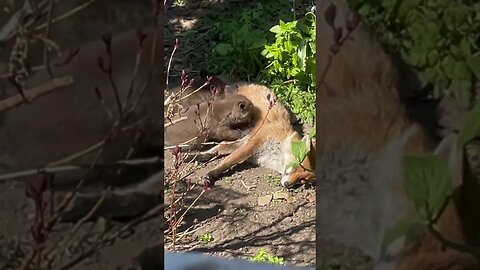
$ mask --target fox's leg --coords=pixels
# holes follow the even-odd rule
[[[263,140],[260,136],[256,136],[248,139],[242,146],[234,151],[218,164],[214,169],[210,170],[207,174],[208,179],[205,185],[213,185],[214,183],[224,171],[228,169],[237,164],[242,163],[253,155],[258,148],[263,142]]]
[[[222,142],[218,145],[206,151],[198,153],[190,153],[186,154],[185,161],[185,162],[194,161],[198,161],[202,162],[207,161],[213,158],[218,157],[224,156],[230,154],[237,149],[243,144],[244,144],[244,141],[237,141],[235,142]]]

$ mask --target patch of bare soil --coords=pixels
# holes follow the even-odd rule
[[[188,212],[188,216],[178,231],[182,232],[187,231],[184,237],[177,240],[176,246],[177,250],[203,252],[219,256],[242,258],[252,258],[262,247],[273,256],[283,257],[287,265],[310,266],[315,265],[315,190],[311,188],[300,188],[294,191],[288,191],[281,187],[278,173],[262,168],[254,167],[244,164],[237,167],[216,183],[212,189],[203,193],[198,200]],[[188,178],[192,181],[198,180],[217,162],[213,162],[204,166]],[[188,206],[201,192],[201,186],[190,192],[185,203]],[[213,241],[201,241],[202,235],[212,235]],[[171,159],[166,152],[166,169],[171,163]],[[169,238],[167,238],[165,249],[171,250]],[[167,194],[165,199],[168,203],[169,198]]]
[[[76,234],[69,243],[80,244],[76,249],[69,249],[54,269],[86,269],[111,270],[128,264],[145,248],[161,241],[163,232],[159,224],[159,218],[154,218],[143,222],[128,230],[99,248],[90,251],[91,244],[100,237],[123,227],[127,223],[111,222],[105,224],[105,220],[101,219],[96,222],[87,222],[80,226]],[[35,213],[33,204],[25,198],[25,188],[23,183],[10,183],[0,183],[0,266],[5,267],[0,269],[21,269],[21,263],[15,259],[30,254],[33,242],[30,229],[34,223]],[[75,226],[69,223],[59,223],[48,238],[46,252],[53,254],[60,250],[65,250],[61,246],[61,240],[73,230]],[[73,267],[60,268],[76,261],[82,256],[86,258]],[[47,213],[46,218],[51,218]]]

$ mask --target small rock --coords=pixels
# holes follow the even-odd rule
[[[285,199],[288,203],[292,203],[294,202],[294,198],[286,191],[280,191],[273,193],[273,199],[276,200]]]
[[[272,199],[272,194],[267,195],[258,197],[257,201],[259,206],[263,206],[269,204]]]

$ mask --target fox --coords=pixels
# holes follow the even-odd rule
[[[293,128],[291,121],[292,117],[287,109],[268,87],[260,84],[243,82],[227,87],[229,95],[237,93],[247,97],[256,109],[255,114],[255,123],[245,137],[232,142],[225,141],[203,152],[188,154],[187,160],[205,161],[217,157],[226,156],[219,164],[207,172],[205,184],[210,187],[221,177],[222,173],[234,166],[247,161],[256,165],[274,170],[281,174],[281,184],[288,189],[303,183],[315,183],[315,147],[308,136],[303,136]],[[295,160],[291,146],[292,142],[302,141],[306,143],[308,153],[305,159],[301,162],[301,166],[285,168]]]
[[[436,154],[447,162],[453,178],[454,195],[439,218],[439,232],[449,239],[465,244],[477,233],[468,226],[472,211],[476,210],[474,195],[467,195],[465,189],[471,191],[467,180],[462,173],[462,149],[457,149],[458,134],[452,133],[444,134],[438,138],[409,113],[410,108],[405,105],[404,100],[411,88],[403,86],[400,82],[405,74],[401,74],[394,62],[361,19],[352,30],[352,24],[347,22],[352,12],[346,0],[325,0],[317,4],[317,12],[331,15],[334,9],[335,16],[318,17],[317,33],[321,42],[317,49],[319,72],[329,68],[322,79],[317,81],[317,135],[318,139],[316,164],[317,174],[317,238],[359,250],[373,261],[373,270],[478,269],[478,258],[472,255],[458,252],[442,244],[426,230],[414,243],[406,245],[404,238],[397,240],[383,252],[382,243],[386,231],[402,219],[415,216],[415,209],[405,192],[402,176],[402,159],[404,155],[417,156]],[[332,22],[335,28],[350,29],[349,38],[333,56],[330,47],[335,40]],[[324,254],[317,254],[317,259],[324,258]]]

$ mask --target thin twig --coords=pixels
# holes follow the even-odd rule
[[[27,90],[25,90],[25,94],[28,100],[31,101],[39,97],[47,94],[59,88],[67,86],[73,83],[73,76],[65,76],[63,77],[55,78],[41,85],[32,88]],[[20,105],[24,102],[22,96],[19,94],[0,101],[0,112],[5,111]]]
[[[183,121],[187,119],[187,116],[182,116],[184,117],[181,117],[177,119],[171,121],[164,124],[164,128],[168,127],[177,123]]]
[[[59,253],[68,249],[68,243],[76,234],[81,225],[91,218],[92,216],[97,210],[105,199],[109,192],[111,188],[110,185],[100,198],[92,208],[86,215],[76,222],[76,223],[73,228],[71,228],[64,238],[52,246],[56,248],[48,255],[53,259],[60,254]],[[58,252],[53,252],[56,251]]]
[[[94,164],[93,168],[105,167],[126,166],[141,166],[153,164],[156,164],[160,162],[160,157],[152,157],[150,158],[143,158],[128,160],[119,160],[110,164]],[[65,165],[63,166],[48,166],[41,169],[48,173],[55,173],[68,171],[88,169],[92,165]],[[30,169],[28,170],[0,175],[0,182],[6,180],[19,178],[37,174],[39,169]]]
[[[112,241],[125,232],[129,230],[136,225],[140,223],[157,215],[160,211],[164,209],[164,205],[163,204],[156,207],[140,217],[130,222],[123,226],[119,229],[109,234],[106,234],[89,249],[71,261],[58,268],[58,270],[66,270],[71,268],[76,265],[82,261],[86,258],[93,254],[103,245]]]
[[[82,10],[87,7],[91,4],[97,0],[88,0],[90,1],[83,3],[85,4],[80,5],[61,15],[52,19],[51,24],[55,23],[58,21],[65,19],[74,14],[81,11]],[[36,27],[35,30],[38,31],[46,27],[47,27],[47,22]]]
[[[53,0],[49,0],[49,3],[47,15],[47,23],[45,33],[45,39],[49,40],[50,38],[52,22],[52,18],[53,10],[55,5],[55,1]],[[54,77],[50,64],[49,49],[48,45],[45,41],[44,44],[44,51],[43,49],[44,55],[44,61],[50,78],[54,78]]]
[[[430,224],[426,227],[428,227],[428,231],[436,238],[440,241],[440,243],[446,247],[462,252],[470,254],[476,256],[480,256],[480,248],[471,246],[464,244],[462,244],[456,243],[445,238],[439,231],[435,229],[433,224]]]

